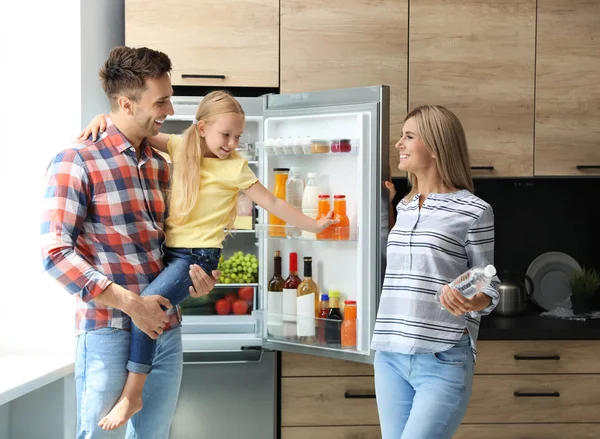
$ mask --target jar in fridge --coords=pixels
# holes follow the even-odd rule
[[[327,216],[331,209],[330,195],[326,194],[322,194],[317,198],[319,198],[318,205],[318,211],[316,219],[318,220],[322,218]],[[331,225],[321,232],[316,234],[316,240],[329,240],[333,239],[333,229]]]
[[[355,349],[357,345],[357,321],[356,323],[357,315],[357,308],[356,301],[352,300],[346,300],[344,303],[344,317],[341,326],[341,347],[348,349]]]
[[[274,168],[275,180],[275,184],[273,192],[276,197],[286,201],[286,184],[289,172],[289,168]],[[269,227],[269,236],[274,237],[285,237],[285,221],[270,213],[269,216],[269,224],[276,227]]]
[[[351,147],[351,140],[349,139],[336,139],[332,141],[331,146],[331,152],[350,152],[352,148]]]
[[[349,219],[346,213],[346,199],[345,195],[334,195],[334,219],[338,219],[338,223],[330,227],[333,231],[332,235],[333,235],[332,239],[337,240],[349,240],[350,236],[350,226]]]
[[[315,154],[322,153],[328,153],[330,150],[330,145],[328,141],[326,140],[321,140],[313,139],[311,143],[311,153]]]

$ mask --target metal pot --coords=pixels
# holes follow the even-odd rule
[[[499,298],[499,302],[493,312],[495,314],[503,316],[515,316],[521,314],[526,310],[528,301],[530,296],[533,291],[533,283],[530,277],[526,275],[524,275],[521,280],[513,280],[509,279],[501,282],[498,288]]]

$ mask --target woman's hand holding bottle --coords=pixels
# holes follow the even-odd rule
[[[319,233],[334,224],[338,224],[339,220],[333,218],[335,212],[330,211],[326,216],[314,221],[315,225],[313,229],[307,231],[314,233]]]

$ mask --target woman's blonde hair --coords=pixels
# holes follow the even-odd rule
[[[169,217],[167,222],[172,225],[180,225],[186,222],[191,211],[196,203],[200,181],[202,159],[206,153],[207,147],[205,140],[200,134],[196,122],[183,132],[182,144],[175,150],[173,160],[173,173],[169,195]],[[246,116],[239,102],[230,94],[226,91],[219,90],[207,94],[199,105],[195,115],[196,121],[203,121],[208,125],[212,124],[221,115],[234,113]],[[228,217],[227,228],[232,230],[236,215],[235,205]],[[231,157],[240,157],[235,150],[231,152]]]
[[[462,124],[454,113],[445,107],[437,105],[424,105],[414,109],[407,114],[403,123],[412,118],[416,124],[419,136],[427,148],[436,158],[437,169],[442,179],[443,185],[448,188],[466,189],[473,193],[473,184],[466,138]],[[408,177],[411,189],[405,200],[411,199],[419,192],[417,176],[409,172]]]

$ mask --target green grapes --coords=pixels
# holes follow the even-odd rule
[[[217,282],[227,284],[236,283],[256,283],[258,280],[258,262],[256,256],[249,253],[244,255],[240,250],[231,255],[226,261],[222,255],[221,255],[217,269],[221,271],[221,275]]]

